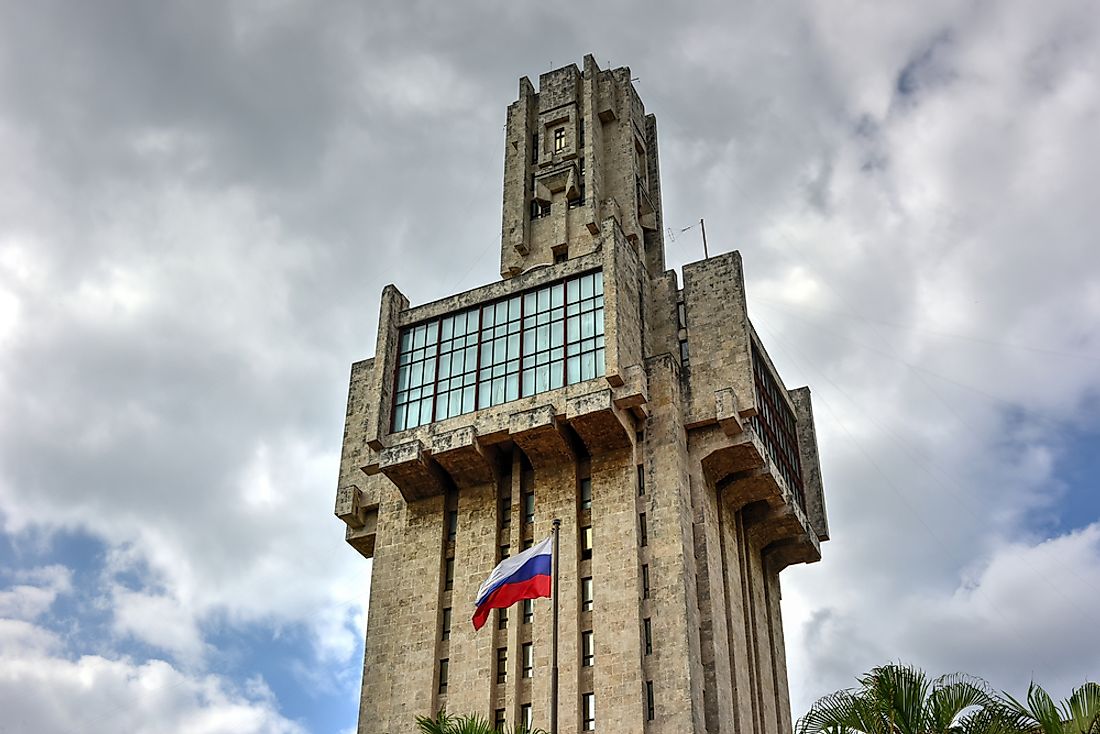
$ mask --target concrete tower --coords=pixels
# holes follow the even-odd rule
[[[415,307],[392,284],[383,291],[375,356],[352,366],[336,513],[346,524],[346,541],[373,563],[359,725],[362,734],[410,731],[416,715],[435,712],[480,713],[499,723],[548,725],[550,626],[548,599],[497,612],[479,633],[469,623],[477,587],[499,561],[549,534],[553,518],[561,519],[559,731],[780,734],[791,731],[778,575],[789,564],[817,561],[828,534],[809,390],[785,388],[747,316],[741,257],[736,251],[684,266],[682,283],[665,267],[655,117],[646,113],[625,69],[601,70],[589,55],[582,70],[572,65],[541,75],[537,92],[525,77],[507,118],[500,281]]]

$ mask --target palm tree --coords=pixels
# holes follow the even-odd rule
[[[1044,689],[1033,682],[1029,687],[1026,705],[1005,693],[1003,705],[1006,714],[1012,718],[1020,732],[1027,734],[1100,734],[1100,684],[1089,682],[1074,690],[1069,698],[1057,705]]]
[[[996,704],[998,700],[986,683],[980,679],[957,673],[930,680],[922,670],[912,666],[889,664],[872,670],[859,679],[860,687],[841,691],[819,699],[797,723],[796,734],[981,734],[1014,734],[1015,730]]]
[[[457,716],[448,715],[445,710],[441,709],[436,717],[418,716],[416,722],[420,734],[506,734],[510,731],[514,734],[547,734],[543,729],[528,729],[521,725],[513,729],[495,727],[485,718],[477,714],[472,714]]]

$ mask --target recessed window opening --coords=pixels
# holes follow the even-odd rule
[[[582,478],[580,481],[580,495],[579,506],[581,510],[590,510],[592,506],[592,482],[591,478]]]
[[[582,631],[581,660],[582,667],[592,667],[594,663],[594,645],[593,632],[589,630]]]
[[[554,129],[554,148],[555,152],[563,151],[566,147],[565,127]]]
[[[590,692],[582,694],[581,709],[582,731],[595,731],[595,717],[594,694]]]
[[[592,526],[586,526],[581,528],[581,560],[587,560],[592,558],[593,550]]]
[[[581,579],[581,611],[592,611],[593,605],[593,579],[590,577],[585,577]]]
[[[439,664],[438,687],[438,693],[441,695],[447,694],[449,669],[449,659],[442,659]]]
[[[452,608],[444,608],[442,612],[441,633],[440,637],[442,641],[449,640],[451,628]]]
[[[525,643],[522,647],[522,678],[532,678],[534,666],[533,647],[533,643]]]

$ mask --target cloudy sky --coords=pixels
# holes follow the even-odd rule
[[[702,257],[697,230],[679,231],[705,216],[712,253],[739,248],[745,258],[753,320],[789,384],[813,388],[833,538],[821,563],[786,571],[784,600],[794,713],[873,665],[900,658],[939,672],[968,670],[1018,694],[1033,677],[1059,695],[1100,671],[1100,186],[1100,14],[1089,0],[677,4],[653,3],[202,2],[0,0],[0,712],[0,732],[340,732],[354,727],[370,564],[347,547],[332,511],[349,363],[372,354],[380,290],[391,281],[419,303],[497,279],[504,116],[518,80],[595,54],[601,65],[629,65],[648,110],[658,114],[670,268]]]

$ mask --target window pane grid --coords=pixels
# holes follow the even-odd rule
[[[603,272],[596,271],[403,329],[399,340],[392,424],[393,432],[404,430],[602,376],[605,372]]]

